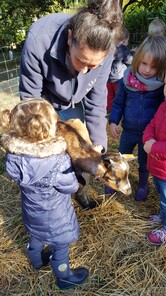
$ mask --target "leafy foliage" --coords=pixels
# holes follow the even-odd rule
[[[138,1],[140,2],[135,1],[135,3],[127,8],[124,14],[125,24],[128,29],[130,33],[136,32],[141,34],[142,33],[146,33],[148,30],[148,26],[151,21],[155,18],[157,17],[162,20],[165,21],[166,17],[166,2],[165,4],[162,0],[152,1],[147,0],[149,1],[143,0],[145,1]],[[160,2],[164,4],[159,7],[158,3]]]
[[[51,0],[29,0],[28,2],[23,0],[19,0],[15,1],[11,0],[1,0],[0,15],[0,27],[1,45],[9,45],[12,43],[19,43],[25,39],[25,35],[32,22],[37,18],[38,18],[45,14],[61,11],[62,7],[59,1]]]
[[[67,11],[72,13],[77,8],[87,3],[87,0],[31,0],[27,1],[23,0],[19,0],[15,1],[11,0],[1,0],[0,11],[0,46],[10,46],[12,43],[17,44],[21,43],[25,38],[26,33],[30,26],[36,19],[41,17],[47,14],[57,12]],[[126,26],[130,32],[136,32],[147,31],[147,28],[150,18],[157,16],[165,21],[166,17],[166,5],[165,0],[120,0],[120,4],[123,9]]]
[[[143,7],[149,10],[154,11],[160,6],[161,7],[165,4],[165,0],[120,0],[121,7],[123,7],[123,12],[124,12],[128,9],[126,8],[133,6],[131,5],[141,6],[145,6]]]

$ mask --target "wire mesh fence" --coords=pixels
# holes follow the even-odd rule
[[[19,97],[19,77],[20,61],[20,57],[22,48],[21,46],[17,46],[13,49],[10,48],[6,46],[7,47],[1,47],[0,50],[0,95],[1,101],[11,97],[14,98]],[[137,45],[146,37],[146,33],[131,33],[130,36],[130,43],[133,45]]]
[[[147,36],[147,32],[134,32],[130,33],[130,42],[131,44],[136,46],[140,44]]]
[[[12,50],[7,47],[2,47],[4,48],[0,48],[0,96],[5,99],[8,96],[12,96],[14,97],[19,96],[19,71],[21,48],[12,49]]]

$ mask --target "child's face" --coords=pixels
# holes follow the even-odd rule
[[[154,64],[153,59],[153,57],[149,54],[151,53],[145,53],[138,67],[138,72],[142,77],[146,79],[146,78],[150,78],[156,75],[157,73],[157,69]]]

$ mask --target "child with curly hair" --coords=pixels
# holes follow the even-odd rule
[[[78,182],[75,174],[73,170],[70,157],[66,152],[66,143],[64,139],[56,136],[56,129],[57,115],[52,105],[47,101],[43,99],[29,99],[21,102],[10,111],[5,109],[1,115],[1,126],[5,131],[1,136],[0,143],[7,152],[6,161],[6,169],[9,176],[18,183],[21,191],[22,211],[23,222],[30,236],[27,248],[27,254],[34,269],[38,269],[50,261],[54,274],[57,280],[57,284],[60,289],[64,289],[71,288],[82,283],[88,275],[88,270],[83,267],[74,269],[70,269],[69,264],[69,252],[70,244],[78,239],[79,233],[79,225],[71,199],[71,194],[78,190]],[[51,251],[47,258],[42,256],[45,245],[50,247]]]

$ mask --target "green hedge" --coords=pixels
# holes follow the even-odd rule
[[[129,42],[134,43],[132,39],[133,33],[140,35],[140,38],[146,36],[148,29],[149,24],[153,19],[157,17],[165,22],[166,22],[166,4],[163,5],[163,6],[156,8],[156,10],[151,11],[144,7],[145,6],[139,6],[138,4],[134,4],[130,6],[129,6],[125,12],[124,14],[124,18],[125,24],[127,28],[131,34],[131,38]]]

